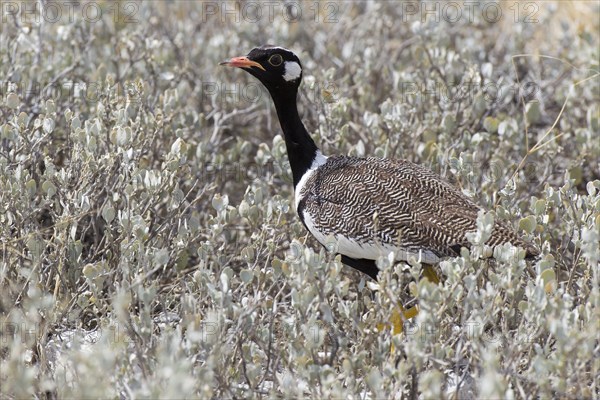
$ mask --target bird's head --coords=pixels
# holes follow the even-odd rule
[[[253,49],[245,56],[232,58],[219,64],[223,65],[242,68],[243,69],[260,80],[263,85],[272,93],[282,91],[295,92],[301,82],[302,76],[302,68],[299,58],[291,51],[281,47],[266,45]]]

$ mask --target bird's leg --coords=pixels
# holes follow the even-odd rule
[[[418,313],[418,305],[415,305],[407,309],[400,305],[399,307],[394,309],[391,316],[390,321],[392,325],[392,334],[395,335],[399,334],[403,332],[404,324],[405,321],[415,317]]]
[[[399,309],[397,308],[393,310],[390,320],[392,327],[392,331],[393,335],[395,335],[403,332],[403,325],[406,320],[416,317],[419,311],[418,305],[413,306],[407,309],[406,309],[401,305],[399,305]],[[440,280],[433,266],[428,264],[424,264],[422,274],[427,280],[435,284],[439,284]]]
[[[422,273],[424,277],[425,277],[431,282],[435,284],[439,284],[440,283],[440,279],[437,274],[433,266],[428,264],[424,264],[423,270]]]

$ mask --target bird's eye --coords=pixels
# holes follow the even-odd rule
[[[269,64],[270,64],[275,67],[276,67],[282,64],[283,60],[282,56],[279,54],[273,54],[268,60]]]

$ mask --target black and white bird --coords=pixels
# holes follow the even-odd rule
[[[378,257],[394,252],[397,261],[406,261],[411,255],[427,264],[437,263],[445,257],[458,255],[461,248],[471,246],[465,235],[476,230],[476,219],[481,208],[455,187],[427,168],[405,160],[351,157],[342,155],[328,157],[323,155],[307,131],[300,118],[297,107],[297,96],[302,77],[302,65],[298,57],[291,51],[281,47],[266,45],[251,50],[247,56],[235,57],[220,64],[243,69],[258,79],[270,93],[283,131],[295,189],[295,208],[306,229],[325,247],[331,237],[335,239],[342,262],[376,279],[378,272],[376,261]],[[529,258],[538,255],[537,250],[519,238],[508,224],[497,220],[487,245],[494,246],[508,242],[525,249]]]

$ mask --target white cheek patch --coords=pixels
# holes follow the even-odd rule
[[[302,70],[300,66],[297,62],[291,61],[287,61],[284,63],[285,71],[283,77],[286,81],[290,81],[298,79],[301,76]]]

